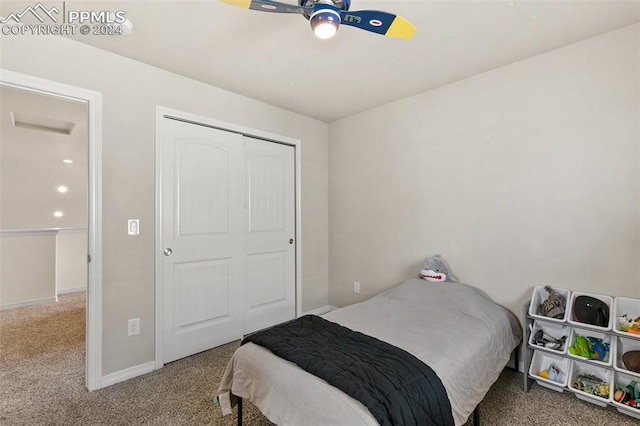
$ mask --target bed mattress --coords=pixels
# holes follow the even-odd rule
[[[432,368],[441,379],[452,407],[452,414],[456,425],[464,424],[477,405],[483,398],[510,358],[511,353],[521,340],[522,330],[515,316],[478,289],[461,283],[443,282],[431,282],[415,278],[363,302],[326,313],[323,318],[387,342],[412,354]],[[280,425],[377,425],[376,420],[362,404],[339,390],[257,345],[249,343],[240,347],[231,358],[218,391],[223,414],[230,414],[235,401],[233,395],[250,400],[271,421]]]

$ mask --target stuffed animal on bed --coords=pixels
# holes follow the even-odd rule
[[[428,281],[439,282],[449,281],[452,282],[456,282],[457,280],[448,270],[440,255],[426,257],[422,265],[422,269],[420,273],[420,277]]]

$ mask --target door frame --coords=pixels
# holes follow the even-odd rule
[[[155,206],[156,211],[155,238],[155,369],[162,368],[164,364],[163,359],[163,285],[162,262],[162,192],[163,188],[162,171],[161,122],[166,118],[240,134],[270,142],[292,146],[295,152],[294,157],[295,183],[295,239],[296,243],[295,262],[295,290],[296,318],[302,314],[302,254],[301,199],[301,145],[300,140],[218,120],[157,105],[156,110],[155,160],[155,185],[156,189]]]
[[[91,391],[103,388],[102,381],[102,94],[98,92],[0,68],[0,82],[18,88],[34,92],[49,94],[87,102],[88,108],[88,254],[88,268],[86,314],[86,353],[85,357],[86,367],[85,385]]]

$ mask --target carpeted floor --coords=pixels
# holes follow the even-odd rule
[[[236,414],[222,418],[218,407],[213,405],[212,398],[229,358],[239,343],[235,342],[168,364],[161,370],[94,392],[88,392],[84,386],[85,293],[77,293],[61,297],[58,303],[0,312],[0,425],[236,425]],[[618,413],[613,407],[602,408],[580,400],[568,392],[562,394],[535,385],[529,393],[522,392],[522,375],[506,369],[481,403],[481,424],[486,425],[585,425],[606,424],[619,426],[638,425],[640,421]],[[244,412],[244,424],[249,425],[272,425],[254,406],[246,402]]]

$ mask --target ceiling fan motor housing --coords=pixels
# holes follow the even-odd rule
[[[308,20],[315,11],[315,4],[324,4],[328,5],[333,6],[339,10],[349,11],[350,5],[350,0],[298,0],[298,4],[303,7],[308,8],[313,10],[313,12],[305,13],[303,14]]]

